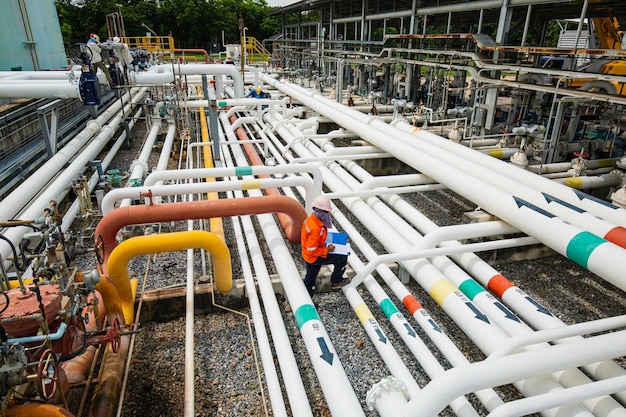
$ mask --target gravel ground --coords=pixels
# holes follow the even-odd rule
[[[210,314],[195,316],[195,415],[220,417],[272,415],[264,381],[258,379],[256,359],[259,355],[254,336],[249,335],[249,309],[237,302],[221,301],[237,313],[221,308]],[[148,322],[140,324],[141,333],[136,337],[124,402],[123,416],[181,416],[184,408],[184,318],[166,322]],[[626,313],[626,304],[623,293],[559,255],[552,255],[534,260],[521,260],[499,264],[499,270],[565,322],[573,323]],[[367,410],[364,397],[371,386],[389,374],[342,293],[335,292],[314,295],[314,302],[346,372],[368,417],[377,415]],[[136,257],[130,265],[131,274],[141,280],[146,276],[146,290],[185,284],[186,262],[183,253],[167,253],[153,257],[146,269],[148,256]],[[288,302],[279,295],[279,301],[290,340],[309,399],[314,417],[330,416]],[[440,225],[462,223],[462,213],[476,209],[473,204],[446,190],[405,196],[408,200]],[[412,282],[407,286],[438,323],[455,341],[471,360],[481,360],[484,356],[416,283]],[[385,317],[372,299],[361,287],[359,292],[421,387],[430,379],[388,325]],[[131,148],[117,157],[112,168],[127,169],[138,154],[141,140],[134,140]],[[520,395],[511,387],[502,387],[497,390],[507,401]],[[87,270],[94,260],[93,255],[87,255],[78,261],[78,265]],[[233,256],[233,277],[242,277],[238,257]],[[177,230],[186,227],[185,221],[167,225],[166,230]],[[469,398],[482,416],[488,414],[471,394]],[[499,253],[480,254],[486,259],[502,259]],[[226,220],[227,240],[232,241],[233,231]],[[298,246],[292,247],[294,259],[298,257]],[[441,415],[450,416],[455,415],[447,408]],[[228,243],[232,253],[236,253],[234,245]],[[142,131],[136,131],[135,137],[140,139]],[[423,339],[428,339],[418,330]]]

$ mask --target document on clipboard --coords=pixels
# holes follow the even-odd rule
[[[335,247],[334,251],[328,253],[345,255],[349,255],[351,251],[350,245],[348,242],[348,234],[339,232],[329,231],[327,235],[326,246],[332,243]]]

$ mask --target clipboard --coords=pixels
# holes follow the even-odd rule
[[[332,243],[335,247],[334,251],[328,253],[344,255],[349,255],[351,252],[350,244],[348,242],[348,234],[340,232],[329,231],[325,242],[326,246]]]

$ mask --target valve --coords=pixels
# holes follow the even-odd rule
[[[52,349],[47,349],[42,355],[38,363],[37,370],[37,389],[39,396],[47,401],[51,399],[56,392],[58,381],[58,360]]]

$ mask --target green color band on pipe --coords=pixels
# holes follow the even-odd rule
[[[399,312],[399,311],[392,301],[390,299],[386,298],[386,299],[382,300],[380,304],[380,306],[383,311],[387,317],[387,318],[391,318],[392,315]]]
[[[477,282],[472,279],[467,279],[466,281],[462,282],[459,288],[471,301],[480,293],[485,291]]]
[[[584,231],[578,234],[569,241],[566,251],[567,257],[581,266],[587,268],[588,260],[592,252],[599,246],[607,241],[589,232]]]
[[[252,175],[253,171],[253,167],[249,166],[243,166],[241,167],[236,167],[235,170],[235,175],[238,176]]]
[[[295,314],[296,321],[299,329],[301,329],[303,325],[307,322],[311,320],[316,320],[321,321],[321,320],[314,306],[310,304],[306,304],[298,308]]]
[[[217,101],[217,106],[220,107],[225,107],[227,106],[227,102],[225,101]]]

